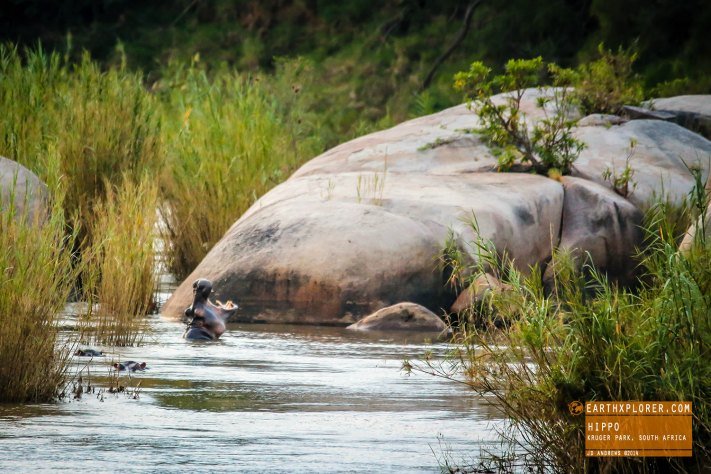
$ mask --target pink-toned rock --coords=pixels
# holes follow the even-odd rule
[[[485,273],[478,276],[457,298],[457,299],[450,309],[450,313],[461,313],[475,305],[484,301],[487,296],[492,294],[511,290],[511,286],[503,283],[494,276],[488,273]]]
[[[27,218],[29,222],[42,221],[46,215],[48,194],[47,187],[37,176],[28,169],[16,162],[0,156],[0,210],[7,210],[12,198],[16,218]]]
[[[581,265],[590,259],[598,269],[605,271],[614,278],[626,282],[632,278],[636,265],[634,257],[642,241],[643,234],[641,229],[643,214],[636,206],[614,192],[596,183],[578,178],[565,176],[561,179],[565,192],[560,240],[557,248],[570,252],[573,258]],[[552,270],[549,266],[543,280],[552,279]]]
[[[413,303],[405,302],[384,308],[372,314],[349,326],[346,329],[360,331],[401,331],[424,332],[434,332],[441,333],[450,331],[449,327],[444,322],[441,318],[423,306]]]
[[[573,165],[573,175],[598,183],[611,189],[611,184],[602,176],[608,168],[618,175],[625,169],[627,156],[630,156],[629,164],[634,172],[632,180],[637,186],[626,198],[641,209],[646,208],[663,195],[675,204],[680,205],[694,186],[694,179],[688,167],[697,166],[703,170],[703,179],[707,179],[711,162],[711,142],[703,137],[675,124],[657,120],[633,120],[618,126],[606,127],[581,127],[576,130],[575,135],[587,145]]]

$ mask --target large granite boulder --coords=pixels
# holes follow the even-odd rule
[[[5,211],[9,209],[12,202],[16,218],[26,218],[31,222],[41,221],[46,217],[46,204],[48,193],[46,185],[31,171],[16,162],[0,156],[0,210]]]
[[[711,139],[711,95],[685,95],[681,96],[654,99],[647,101],[644,105],[651,110],[670,114],[669,120],[701,134],[707,138]]]
[[[360,331],[401,331],[424,332],[434,332],[441,333],[450,331],[446,323],[435,314],[423,306],[413,303],[405,302],[381,309],[374,313],[349,326],[346,329]]]
[[[592,120],[575,132],[588,144],[574,170],[581,177],[600,184],[565,177],[560,181],[532,174],[494,172],[497,159],[478,135],[466,132],[479,125],[477,116],[462,105],[344,143],[309,161],[284,182],[263,196],[235,223],[162,308],[165,315],[179,318],[192,299],[192,281],[200,277],[213,280],[216,299],[239,301],[241,309],[236,316],[239,321],[348,325],[377,310],[406,300],[437,312],[451,307],[458,295],[446,284],[449,269],[439,263],[445,243],[457,249],[469,263],[480,258],[475,240],[491,243],[498,253],[506,252],[517,268],[526,273],[533,264],[545,265],[558,243],[577,252],[587,252],[610,271],[625,274],[631,264],[629,252],[638,242],[639,208],[649,203],[655,193],[671,192],[677,201],[692,189],[693,179],[683,163],[700,165],[708,175],[708,165],[700,157],[711,155],[711,142],[674,124],[657,121],[635,121],[612,125],[610,120]],[[612,193],[602,175],[607,167],[624,166],[631,138],[637,142],[631,161],[638,184],[628,201]],[[524,107],[530,111],[529,124],[544,116],[534,107],[536,92],[526,93]]]
[[[642,228],[643,213],[634,205],[614,192],[596,183],[573,177],[566,176],[561,179],[565,190],[565,194],[560,237],[558,244],[558,248],[569,252],[579,265],[589,261],[593,262],[597,268],[606,272],[622,282],[629,282],[634,275],[636,265],[633,258],[642,242],[643,235]],[[553,277],[550,266],[546,271],[545,281]]]
[[[443,270],[438,264],[438,258],[451,232],[454,242],[465,252],[474,250],[467,244],[480,236],[511,255],[522,270],[551,256],[550,241],[558,236],[563,197],[563,188],[558,182],[536,175],[488,173],[469,173],[435,176],[419,173],[386,173],[382,195],[358,197],[358,173],[343,172],[338,174],[295,176],[268,193],[239,220],[216,245],[186,281],[204,277],[214,282],[215,298],[239,300],[241,310],[237,315],[240,321],[348,324],[383,307],[403,301],[411,301],[435,310],[449,307],[456,297],[447,287]],[[163,309],[164,314],[179,316],[190,303],[192,287],[185,283],[179,287]],[[332,185],[330,197],[322,197],[320,192],[329,181]]]
[[[595,182],[612,189],[610,182],[604,178],[605,171],[609,169],[613,174],[620,174],[624,169],[629,155],[629,164],[634,172],[631,180],[637,185],[626,198],[640,208],[646,208],[658,198],[666,198],[679,205],[687,196],[694,184],[694,178],[688,167],[698,166],[703,170],[705,180],[711,167],[711,142],[701,136],[673,123],[656,120],[632,120],[621,125],[609,126],[589,126],[577,128],[575,136],[587,145],[573,165],[573,175]]]

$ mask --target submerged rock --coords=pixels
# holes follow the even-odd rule
[[[405,302],[384,308],[372,314],[349,326],[347,329],[361,331],[402,331],[425,332],[436,332],[440,333],[449,330],[448,326],[435,314],[423,306],[413,303]]]

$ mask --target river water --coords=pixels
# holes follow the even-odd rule
[[[108,354],[99,358],[73,358],[72,374],[83,369],[83,384],[90,383],[98,392],[50,405],[0,405],[0,472],[79,470],[85,472],[223,472],[440,472],[442,463],[469,464],[483,449],[496,449],[498,439],[493,429],[502,422],[492,407],[463,385],[419,373],[405,374],[401,369],[403,359],[416,359],[429,349],[435,358],[442,358],[450,347],[444,343],[427,343],[422,336],[401,337],[358,334],[340,328],[264,325],[232,325],[217,343],[190,343],[182,339],[183,324],[152,316],[151,331],[140,347],[104,349]],[[146,361],[149,370],[120,376],[119,383],[127,388],[124,393],[105,393],[112,380],[111,363],[118,360]]]

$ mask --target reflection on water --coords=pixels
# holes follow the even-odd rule
[[[261,472],[439,472],[435,454],[442,455],[440,444],[452,450],[454,459],[476,456],[480,448],[496,445],[496,437],[491,428],[497,422],[494,411],[464,386],[420,374],[407,375],[399,371],[403,358],[416,358],[429,348],[437,358],[445,355],[447,344],[424,344],[421,338],[404,339],[355,333],[338,328],[295,326],[232,325],[218,343],[188,343],[181,338],[183,325],[154,317],[154,331],[140,348],[120,348],[90,362],[91,385],[107,387],[111,362],[118,360],[147,361],[150,370],[120,377],[124,386],[138,389],[138,399],[122,394],[105,394],[103,402],[94,394],[84,394],[82,399],[50,405],[0,406],[0,472],[73,470],[174,472],[195,470]],[[75,358],[74,372],[87,365],[88,358]]]

